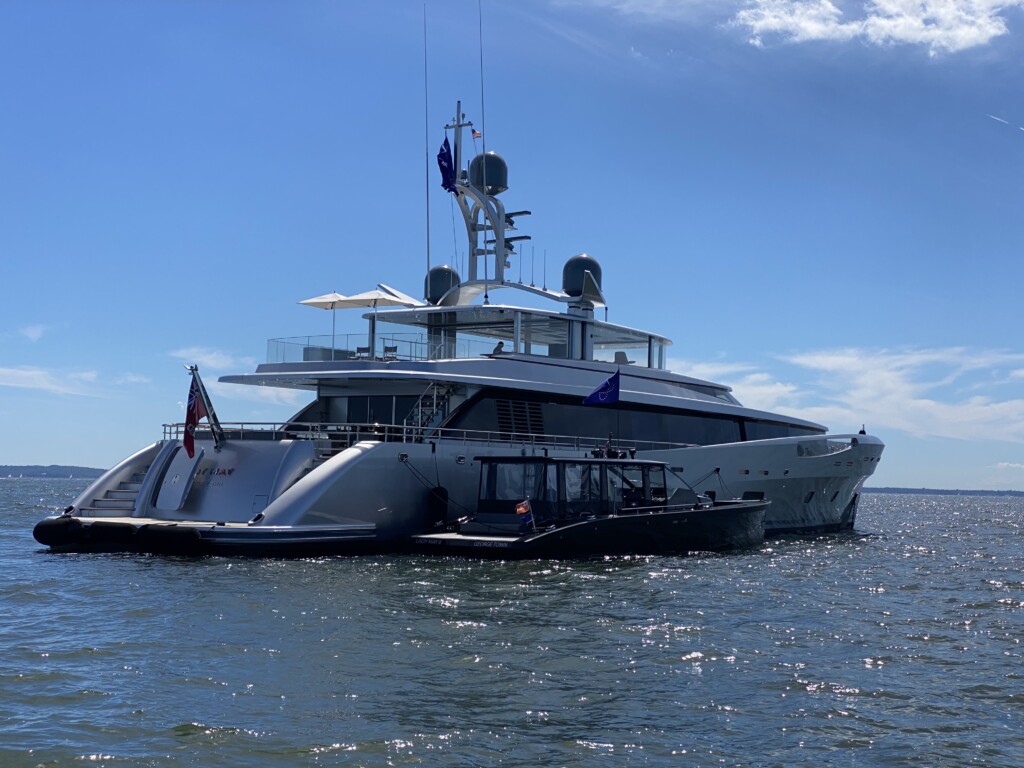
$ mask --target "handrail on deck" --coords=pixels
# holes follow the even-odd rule
[[[231,423],[220,422],[226,440],[269,440],[274,441],[288,439],[321,441],[320,454],[327,457],[364,440],[419,443],[428,441],[445,442],[459,442],[468,445],[503,445],[530,446],[580,450],[589,453],[602,450],[605,443],[600,438],[562,435],[540,435],[523,433],[422,427],[373,423],[306,423],[302,422],[270,423],[253,422]],[[622,440],[614,443],[613,447],[619,451],[661,450],[691,446],[694,444],[631,440]],[[163,436],[165,440],[182,439],[185,428],[185,423],[163,424]],[[200,427],[195,434],[198,439],[210,439],[209,430]]]

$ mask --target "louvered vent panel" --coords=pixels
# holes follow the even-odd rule
[[[544,435],[543,411],[540,403],[503,400],[495,400],[496,405],[498,428],[501,433],[512,435]]]

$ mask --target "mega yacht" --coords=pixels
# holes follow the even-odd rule
[[[559,457],[618,455],[663,462],[702,495],[767,500],[765,534],[832,532],[853,528],[862,484],[874,472],[884,447],[881,439],[865,434],[830,435],[822,424],[742,406],[727,386],[667,370],[668,337],[602,320],[605,299],[598,260],[581,253],[565,261],[560,290],[509,280],[510,260],[529,237],[517,229],[529,210],[507,211],[500,197],[508,188],[508,166],[494,151],[479,154],[463,167],[463,131],[472,128],[458,105],[438,155],[443,185],[462,213],[468,244],[465,278],[450,266],[434,266],[425,277],[422,301],[383,284],[363,302],[364,333],[270,340],[267,360],[253,372],[220,377],[221,383],[306,390],[311,400],[285,423],[260,425],[218,422],[196,372],[187,423],[165,424],[162,437],[110,469],[69,505],[60,520],[65,529],[126,524],[125,537],[154,526],[213,531],[230,551],[233,541],[312,536],[332,552],[386,547],[474,513],[482,458],[508,455]],[[36,530],[41,542],[58,548],[67,541],[51,521]],[[521,303],[551,307],[545,310],[498,300],[514,294],[530,296]],[[339,295],[338,307],[361,303]]]

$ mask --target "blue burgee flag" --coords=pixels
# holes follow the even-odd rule
[[[620,388],[620,372],[618,371],[606,380],[587,397],[583,400],[583,404],[607,404],[619,402]]]
[[[454,163],[450,146],[447,136],[446,135],[437,156],[437,160],[442,177],[442,187],[446,190],[458,196],[459,193],[456,185]]]

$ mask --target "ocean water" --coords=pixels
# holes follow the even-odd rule
[[[35,521],[67,504],[86,481],[2,479],[0,491],[0,766],[793,766],[1024,766],[1024,499],[1003,497],[865,495],[856,535],[776,540],[755,551],[713,557],[624,559],[579,563],[545,561],[508,563],[406,556],[278,560],[51,554],[30,537]]]

